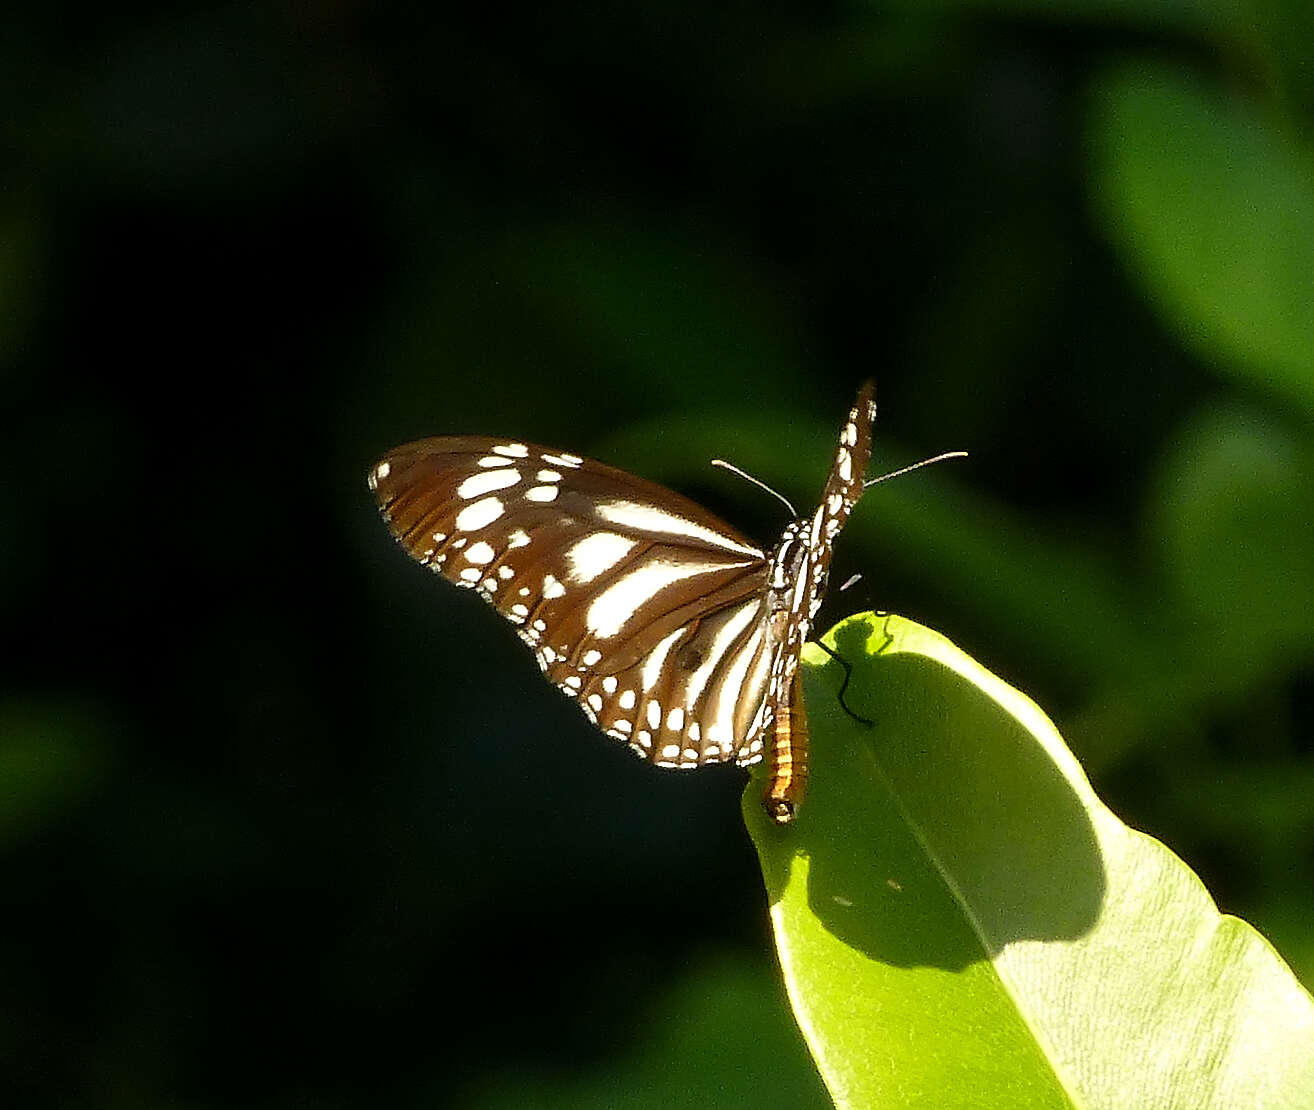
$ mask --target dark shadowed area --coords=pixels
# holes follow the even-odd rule
[[[1314,153],[1314,11],[1302,0],[1273,0],[1243,18],[1209,0],[976,0],[719,8],[695,4],[413,7],[292,2],[32,8],[11,18],[0,51],[6,173],[0,195],[0,621],[8,648],[0,693],[0,1074],[13,1107],[825,1107],[785,1001],[733,767],[683,775],[645,767],[548,686],[508,625],[406,558],[377,517],[364,476],[383,451],[418,436],[485,432],[558,445],[677,487],[767,545],[785,523],[775,501],[707,461],[727,457],[810,507],[857,383],[877,380],[876,472],[954,447],[972,456],[870,490],[840,542],[831,595],[820,626],[860,609],[894,610],[941,631],[1047,709],[1119,816],[1162,839],[1314,984]]]

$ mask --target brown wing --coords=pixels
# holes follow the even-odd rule
[[[390,451],[370,472],[369,484],[394,535],[414,558],[459,586],[473,588],[516,626],[549,680],[571,696],[598,726],[659,766],[689,767],[731,759],[760,719],[775,646],[765,635],[766,556],[757,546],[709,512],[670,490],[603,464],[544,447],[487,437],[444,437],[419,441]]]

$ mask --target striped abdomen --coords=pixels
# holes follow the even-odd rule
[[[792,821],[806,791],[808,772],[808,728],[802,693],[800,672],[796,671],[791,685],[789,699],[778,707],[774,723],[774,736],[770,747],[768,780],[764,798],[764,806],[774,822],[783,825]]]

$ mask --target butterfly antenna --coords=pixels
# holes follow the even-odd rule
[[[774,496],[786,506],[792,517],[798,518],[799,514],[787,498],[762,481],[744,471],[738,467],[726,461],[719,459],[712,459],[711,465],[725,469],[732,472]]]
[[[876,484],[908,473],[939,462],[951,459],[968,457],[968,452],[959,450],[947,452],[938,455],[901,468],[889,473],[864,481],[863,485],[864,489]]]

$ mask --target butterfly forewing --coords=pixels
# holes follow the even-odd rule
[[[598,726],[659,765],[687,767],[734,758],[764,703],[769,662],[761,632],[766,558],[760,548],[695,503],[638,477],[577,456],[525,443],[482,437],[448,437],[419,441],[391,452],[371,472],[370,483],[392,532],[411,555],[455,584],[474,589],[516,626],[549,680],[572,697]]]

